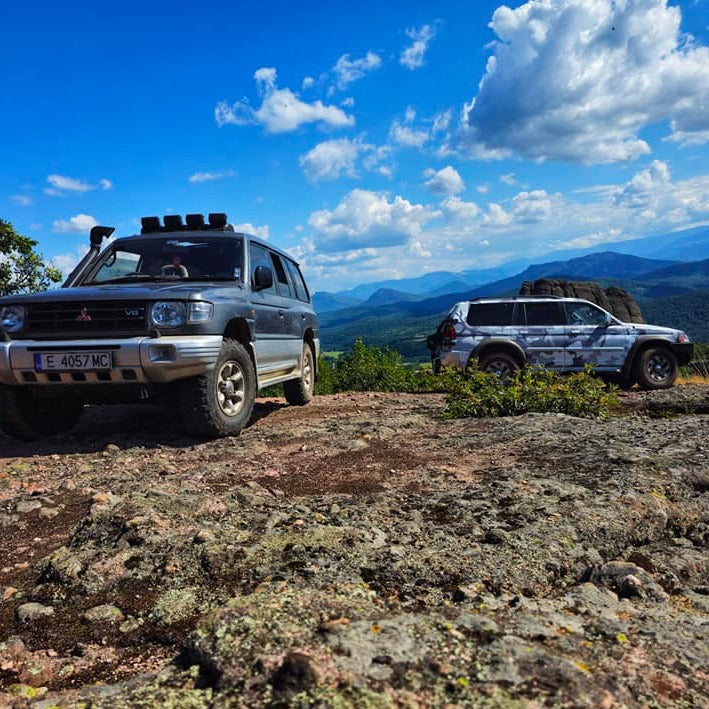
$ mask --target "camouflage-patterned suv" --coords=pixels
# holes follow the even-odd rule
[[[690,362],[694,348],[685,333],[669,328],[645,324],[624,323],[593,303],[582,299],[547,296],[546,297],[484,298],[461,302],[453,306],[439,326],[436,333],[428,337],[427,344],[432,356],[434,372],[446,367],[466,368],[475,358],[482,370],[506,376],[528,363],[560,371],[579,371],[590,363],[599,374],[616,379],[623,387],[638,383],[643,389],[660,389],[672,386],[678,374],[678,366]]]

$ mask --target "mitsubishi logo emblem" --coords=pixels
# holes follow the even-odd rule
[[[91,317],[88,313],[87,308],[82,308],[80,314],[76,317],[76,321],[91,321]]]

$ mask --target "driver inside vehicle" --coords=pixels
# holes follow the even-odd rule
[[[162,274],[168,276],[175,276],[181,278],[187,278],[189,275],[187,268],[181,263],[181,258],[179,254],[173,254],[171,258],[171,263],[162,266]]]

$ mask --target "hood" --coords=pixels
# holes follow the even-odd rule
[[[677,329],[649,324],[627,323],[622,324],[638,335],[658,335],[666,337],[677,337],[682,331]]]
[[[154,283],[128,284],[114,284],[56,289],[35,294],[13,295],[0,298],[0,304],[6,303],[29,304],[43,302],[69,302],[84,301],[88,303],[97,301],[126,300],[211,300],[222,298],[240,298],[244,294],[240,284],[219,282],[198,282],[174,283],[156,282]]]

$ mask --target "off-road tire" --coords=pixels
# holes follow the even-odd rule
[[[301,366],[301,377],[297,379],[286,381],[283,385],[284,396],[289,404],[301,406],[307,404],[312,400],[314,392],[315,376],[315,360],[313,351],[311,347],[308,343],[304,343],[303,348]]]
[[[484,372],[496,374],[503,379],[507,379],[520,369],[520,365],[517,359],[505,352],[495,351],[485,354],[479,361],[479,369]]]
[[[77,423],[85,406],[81,402],[69,401],[59,398],[42,398],[35,396],[31,390],[20,387],[0,386],[0,430],[10,437],[24,441],[31,441],[50,436],[69,432]]]
[[[677,358],[670,349],[663,347],[649,347],[640,353],[635,362],[635,378],[642,389],[649,390],[670,388],[674,383],[679,373]]]
[[[184,426],[190,433],[202,437],[218,437],[238,435],[248,422],[251,416],[257,388],[256,376],[252,360],[244,346],[236,340],[224,339],[218,358],[213,369],[204,375],[187,379],[181,382],[180,391],[180,406]]]

